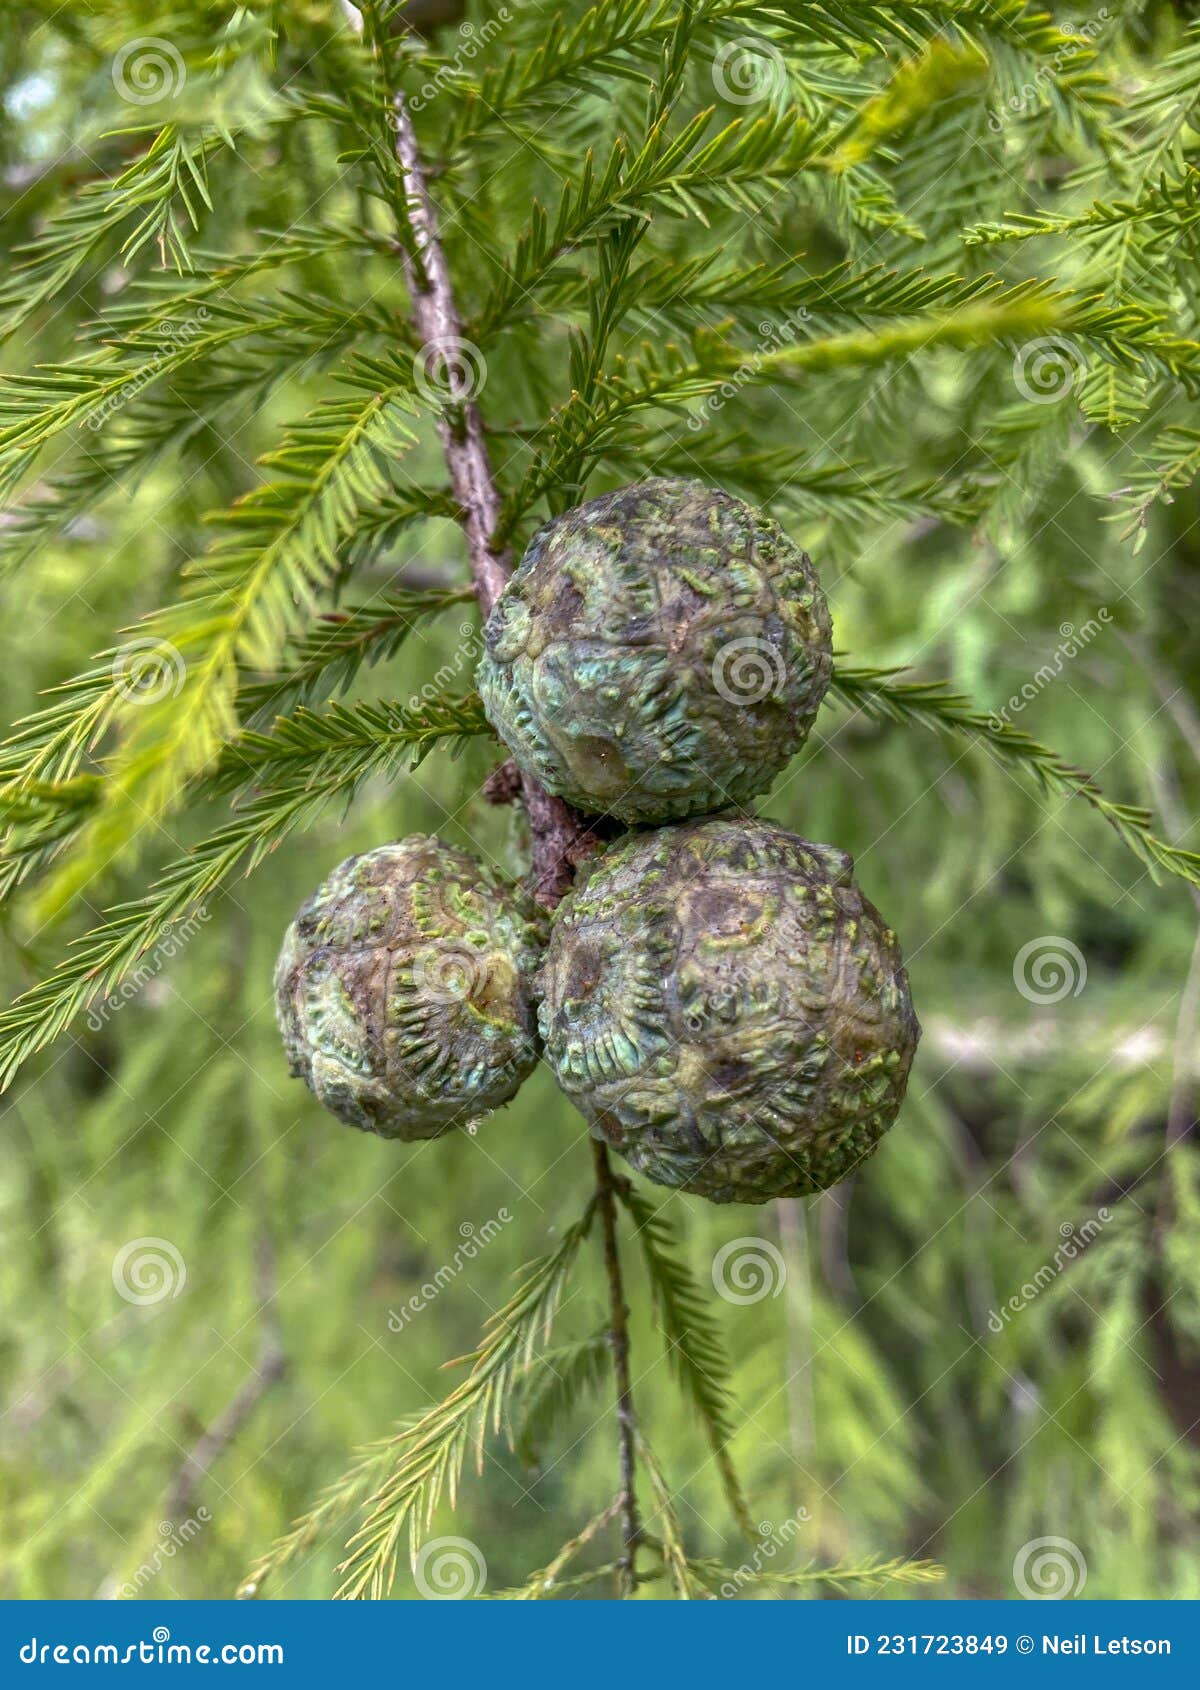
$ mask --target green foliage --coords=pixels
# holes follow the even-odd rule
[[[517,1600],[537,1600],[566,1589],[575,1590],[612,1574],[617,1569],[615,1564],[606,1565],[566,1579],[562,1577],[563,1570],[597,1534],[603,1528],[608,1525],[618,1512],[618,1501],[614,1502],[595,1516],[570,1540],[557,1553],[545,1567],[532,1574],[526,1584],[513,1591],[496,1593]]]
[[[410,712],[393,705],[332,706],[323,716],[303,708],[292,718],[278,718],[270,735],[246,732],[229,754],[225,772],[231,783],[247,789],[233,820],[167,867],[142,898],[115,908],[106,922],[76,940],[71,953],[54,974],[19,997],[0,1018],[0,1078],[7,1078],[35,1051],[54,1039],[91,999],[111,993],[156,941],[168,934],[174,923],[185,921],[240,867],[251,873],[288,834],[306,826],[336,796],[349,797],[372,773],[419,761],[439,738],[456,740],[489,730],[476,700],[443,700]]]
[[[1062,758],[994,714],[987,717],[942,682],[898,681],[898,671],[856,669],[838,666],[831,688],[834,696],[875,719],[900,723],[917,722],[936,731],[973,736],[1002,759],[1026,769],[1043,791],[1081,797],[1107,820],[1125,844],[1146,863],[1152,874],[1161,870],[1200,885],[1200,855],[1170,846],[1151,832],[1152,814],[1144,808],[1110,802],[1087,773],[1065,763]]]
[[[338,1570],[344,1575],[338,1594],[343,1597],[384,1596],[391,1587],[400,1540],[407,1525],[414,1557],[421,1534],[427,1530],[444,1489],[453,1505],[467,1448],[473,1446],[482,1466],[484,1437],[499,1430],[505,1402],[521,1370],[529,1366],[536,1342],[546,1343],[579,1246],[592,1228],[594,1201],[551,1253],[531,1265],[521,1287],[490,1320],[478,1350],[461,1360],[472,1364],[465,1380],[439,1405],[393,1439],[391,1467],[370,1499],[365,1520],[349,1541],[347,1559]]]
[[[901,1559],[887,1560],[868,1560],[855,1566],[840,1565],[816,1570],[746,1572],[739,1568],[724,1568],[711,1563],[701,1563],[694,1567],[699,1576],[719,1589],[724,1584],[739,1589],[757,1584],[784,1589],[819,1583],[853,1596],[860,1593],[855,1587],[864,1586],[872,1592],[892,1584],[917,1585],[939,1582],[945,1575],[945,1569],[930,1561],[907,1562]]]
[[[273,952],[294,909],[335,861],[401,831],[439,829],[520,873],[523,824],[478,796],[498,752],[471,690],[478,621],[437,431],[445,398],[414,337],[401,257],[416,251],[387,102],[404,91],[429,168],[504,509],[497,539],[519,549],[545,516],[642,474],[697,474],[767,506],[815,556],[846,651],[813,739],[774,791],[771,814],[857,855],[861,880],[900,931],[926,1036],[902,1120],[870,1169],[810,1208],[807,1232],[755,1215],[787,1265],[788,1298],[711,1306],[706,1265],[748,1222],[623,1187],[628,1272],[645,1530],[637,1587],[680,1596],[918,1592],[944,1563],[950,1594],[1013,1594],[1013,1555],[1046,1533],[1079,1541],[1093,1595],[1198,1594],[1196,1540],[1195,1062],[1196,587],[1200,26],[1164,0],[1121,0],[1097,20],[1010,0],[777,5],[758,0],[575,0],[546,12],[471,0],[472,37],[369,5],[363,40],[335,0],[237,9],[101,0],[81,10],[19,0],[0,57],[6,269],[0,289],[4,700],[13,728],[0,753],[0,931],[14,1000],[0,1018],[6,1140],[0,1211],[25,1244],[4,1266],[16,1434],[0,1434],[5,1590],[38,1596],[111,1593],[149,1561],[159,1522],[212,1504],[212,1524],[136,1593],[221,1596],[246,1576],[266,1595],[327,1595],[347,1529],[346,1594],[408,1590],[402,1552],[452,1496],[468,1447],[503,1428],[464,1514],[491,1561],[488,1595],[606,1594],[616,1576],[608,1316],[578,1210],[579,1126],[541,1074],[478,1136],[402,1154],[329,1127],[285,1077],[268,1006]],[[495,1268],[540,1261],[503,1306],[477,1263],[398,1339],[387,1309],[447,1261],[446,1237],[507,1202],[517,1216]],[[116,1251],[137,1236],[172,1240],[189,1265],[186,1291],[147,1309],[110,1290]],[[1046,1001],[1014,984],[1018,956],[1038,936],[1067,938],[1087,960],[1087,989]],[[157,98],[122,93],[120,54],[145,37],[171,45]],[[1113,1218],[1018,1314],[997,1313],[1100,1208]],[[247,1385],[252,1409],[188,1491],[179,1466]],[[802,1521],[793,1564],[741,1562],[753,1521]],[[435,1368],[478,1320],[493,1316],[458,1388],[438,1402]],[[291,1370],[261,1380],[246,1359],[277,1320]],[[544,1350],[551,1314],[572,1325]]]
[[[671,1224],[636,1187],[622,1189],[622,1198],[635,1221],[655,1307],[672,1369],[701,1419],[731,1512],[745,1532],[754,1531],[748,1508],[727,1448],[733,1437],[733,1400],[730,1385],[730,1370],[721,1336],[705,1299],[687,1267],[676,1255],[678,1243]]]
[[[592,1396],[608,1377],[610,1352],[608,1334],[605,1330],[579,1341],[559,1347],[545,1355],[538,1366],[531,1371],[523,1391],[514,1441],[515,1452],[524,1465],[534,1468],[540,1464],[544,1446],[580,1401]]]

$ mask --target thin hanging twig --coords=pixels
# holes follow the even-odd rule
[[[636,1552],[642,1534],[635,1485],[637,1428],[633,1402],[629,1358],[630,1349],[628,1323],[616,1229],[617,1208],[614,1179],[605,1143],[595,1138],[593,1148],[600,1219],[609,1289],[610,1313],[609,1335],[616,1383],[621,1490],[620,1494],[623,1552],[619,1565],[619,1580],[622,1596],[632,1595],[636,1589]]]
[[[217,1460],[236,1439],[262,1397],[287,1374],[288,1361],[281,1337],[275,1303],[277,1280],[273,1240],[265,1226],[254,1240],[256,1292],[259,1304],[260,1343],[258,1356],[233,1396],[192,1446],[167,1488],[165,1510],[168,1520],[178,1521],[189,1513],[198,1487]]]

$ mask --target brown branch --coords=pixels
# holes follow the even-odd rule
[[[412,123],[401,93],[394,98],[396,151],[407,185],[410,223],[424,275],[419,275],[411,261],[404,262],[412,300],[413,321],[426,357],[441,360],[449,402],[437,425],[467,541],[470,564],[483,616],[487,617],[512,571],[512,557],[507,551],[493,552],[490,542],[500,515],[500,501],[491,470],[480,411],[472,395],[471,377],[451,354],[463,341],[463,323],[457,307]]]
[[[637,1584],[636,1551],[642,1536],[635,1484],[635,1457],[637,1430],[630,1375],[628,1318],[616,1231],[616,1184],[604,1141],[594,1138],[593,1145],[597,1193],[609,1290],[610,1312],[609,1337],[617,1389],[617,1410],[621,1489],[619,1499],[622,1523],[623,1555],[618,1565],[621,1595],[633,1595]]]
[[[276,1279],[272,1241],[264,1230],[256,1240],[256,1269],[262,1334],[258,1359],[233,1396],[189,1451],[168,1488],[165,1506],[166,1517],[173,1522],[188,1514],[198,1486],[213,1465],[237,1437],[264,1393],[286,1375],[287,1364],[275,1312]]]
[[[482,615],[485,621],[512,572],[513,558],[508,548],[493,549],[492,538],[498,524],[501,505],[489,458],[481,414],[473,396],[471,376],[455,353],[463,347],[463,329],[412,123],[402,94],[396,93],[393,106],[397,153],[408,191],[408,215],[418,262],[402,251],[401,256],[411,296],[413,322],[422,343],[418,356],[439,364],[448,399],[438,419],[437,426],[465,536],[471,570]],[[521,789],[530,825],[534,896],[552,910],[570,887],[575,863],[590,849],[590,831],[573,810],[549,794],[530,776],[522,774]]]

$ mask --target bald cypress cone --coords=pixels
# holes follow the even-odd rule
[[[348,859],[330,874],[288,928],[275,973],[277,1013],[291,1069],[342,1122],[389,1138],[414,1139],[437,1136],[509,1100],[539,1059],[531,987],[542,935],[540,912],[523,891],[505,882],[470,854],[424,834]]]
[[[559,1082],[595,1130],[651,1180],[720,1201],[753,1202],[822,1190],[845,1178],[873,1151],[899,1110],[920,1032],[895,936],[860,891],[845,852],[810,843],[771,822],[715,818],[628,837],[603,853],[557,913],[540,979],[539,1021],[548,1059]]]
[[[812,564],[775,523],[739,500],[695,480],[649,480],[592,500],[543,526],[490,614],[477,682],[488,716],[520,766],[550,791],[590,814],[607,813],[627,823],[657,822],[716,810],[763,792],[806,738],[833,671],[829,612]]]

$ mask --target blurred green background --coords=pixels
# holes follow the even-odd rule
[[[1200,990],[1196,905],[1183,884],[1157,885],[1086,805],[1042,796],[983,751],[830,706],[763,809],[809,837],[851,850],[865,891],[900,933],[924,1036],[901,1119],[859,1177],[814,1201],[725,1210],[657,1190],[706,1289],[716,1253],[733,1240],[767,1241],[767,1294],[741,1303],[713,1298],[733,1358],[740,1430],[733,1449],[766,1542],[782,1531],[793,1567],[905,1555],[938,1559],[948,1577],[918,1594],[1017,1597],[1013,1562],[1033,1539],[1064,1538],[1086,1563],[1088,1597],[1200,1597],[1200,1314],[1191,1167]],[[271,1012],[271,968],[287,920],[339,859],[405,832],[427,829],[521,871],[519,820],[481,797],[497,748],[479,740],[333,813],[211,902],[207,920],[110,1012],[80,1022],[3,1097],[0,1594],[61,1597],[117,1594],[160,1549],[144,1595],[222,1597],[362,1445],[441,1396],[522,1262],[550,1247],[587,1201],[592,1170],[584,1128],[543,1069],[479,1132],[418,1145],[384,1144],[338,1126],[286,1072]],[[1047,665],[1058,668],[1013,719],[1128,801],[1153,805],[1166,838],[1193,845],[1200,745],[1200,549],[1193,492],[1151,509],[1147,542],[1135,552],[1109,502],[1144,459],[1068,407],[1007,465],[983,466],[998,494],[986,521],[963,526],[904,500],[801,493],[778,511],[816,559],[832,604],[837,648],[861,663],[913,665],[998,708]],[[271,385],[225,361],[232,388],[163,462],[69,525],[4,585],[0,697],[10,722],[158,602],[197,543],[199,514],[245,490],[275,425],[325,392],[319,358]],[[110,54],[124,37],[192,28],[151,7],[69,9],[7,8],[0,71],[7,248],[30,236],[74,145],[110,158]],[[735,395],[726,419],[757,443],[886,441],[912,482],[943,477],[970,448],[973,414],[990,391],[1012,400],[1009,351],[987,358],[945,353],[857,378]],[[500,1438],[434,1527],[480,1546],[492,1589],[519,1584],[616,1490],[615,1426],[606,1381],[527,1469]],[[735,1566],[753,1552],[729,1521],[703,1437],[676,1393],[631,1246],[634,1397],[695,1551]],[[252,168],[205,219],[204,246],[236,245],[241,226],[286,226],[307,173],[332,169],[318,130],[246,142]],[[398,581],[462,581],[463,545],[453,524],[430,519],[371,553],[354,579],[357,601]],[[404,700],[460,655],[459,610],[421,627],[361,690]],[[68,351],[74,327],[125,285],[115,257],[84,279],[70,309],[17,346],[19,365]],[[63,941],[8,914],[0,954],[6,998],[46,971]],[[113,1282],[119,1252],[143,1239],[166,1240],[173,1295],[131,1304]],[[1019,990],[1015,959],[1033,941],[1075,947],[1087,974],[1077,993]],[[1131,7],[1120,51],[1144,67],[1178,44],[1179,7]],[[604,1323],[603,1266],[589,1244],[556,1334],[583,1336]],[[345,1536],[335,1533],[276,1579],[268,1595],[327,1596]],[[388,1318],[502,1210],[513,1218],[411,1318]],[[923,114],[892,176],[915,213],[941,115]],[[517,414],[524,399],[523,330],[491,362],[495,422]],[[791,224],[815,268],[839,255],[825,212],[799,204]],[[527,214],[527,189],[496,182],[486,216],[509,239]],[[345,298],[349,262],[315,258],[289,285]],[[383,308],[403,311],[403,286],[380,258],[353,274]],[[82,900],[80,922],[144,884],[144,872],[122,870]],[[147,850],[157,860],[216,824],[185,812]],[[950,198],[936,202],[922,263],[952,250]],[[1013,190],[1004,170],[962,217],[999,216]],[[681,252],[720,234],[679,223],[664,238]],[[437,479],[432,443],[408,467]],[[609,464],[588,491],[630,478]]]

